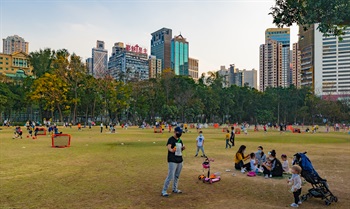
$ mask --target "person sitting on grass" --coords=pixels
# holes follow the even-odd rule
[[[288,158],[287,160],[287,155],[283,154],[281,155],[282,163],[283,172],[288,173],[290,172]]]
[[[235,168],[238,170],[241,170],[242,173],[246,173],[245,172],[250,170],[250,163],[244,164],[244,160],[246,160],[250,158],[250,156],[248,155],[244,156],[245,150],[246,150],[246,146],[245,145],[241,145],[235,156],[234,160],[235,164]]]
[[[270,165],[265,162],[262,166],[264,170],[263,171],[265,178],[280,177],[283,175],[283,170],[281,162],[276,158],[276,154],[275,150],[272,150],[272,151],[267,154],[269,154],[268,158],[271,162],[271,164]]]
[[[22,128],[21,130],[20,126],[17,126],[15,130],[13,139],[18,138],[20,137],[22,140]]]
[[[201,132],[200,130],[199,135],[196,140],[197,144],[197,150],[195,156],[196,158],[198,155],[199,150],[203,151],[202,152],[202,156],[200,157],[206,157],[205,153],[204,152],[204,138],[202,130]]]
[[[250,155],[250,170],[256,173],[257,173],[262,171],[258,169],[257,164],[258,166],[258,161],[256,160],[256,156],[254,152],[253,151]]]
[[[266,156],[264,152],[263,153],[263,148],[262,146],[258,146],[258,151],[255,153],[257,162],[258,162],[258,167],[260,168],[265,161],[266,163]]]

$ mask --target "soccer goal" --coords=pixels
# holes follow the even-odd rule
[[[44,128],[38,128],[37,136],[38,135],[46,135],[46,129]]]
[[[53,134],[52,137],[52,147],[57,148],[63,148],[70,147],[71,137],[71,135],[67,134]]]

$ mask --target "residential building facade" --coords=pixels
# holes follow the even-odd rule
[[[273,40],[278,42],[282,44],[281,59],[282,64],[282,68],[280,72],[280,79],[279,86],[286,87],[290,85],[291,76],[290,69],[290,29],[288,28],[268,28],[265,32],[265,42],[269,40]]]
[[[151,44],[151,55],[156,56],[157,59],[161,59],[162,65],[162,70],[171,68],[171,46],[172,34],[172,30],[167,28],[163,28],[159,30],[158,30],[151,34],[152,35]]]
[[[92,65],[93,63],[93,59],[91,58],[87,58],[86,60],[86,64],[87,72],[89,75],[93,75]]]
[[[293,45],[292,58],[292,63],[291,68],[292,66],[291,79],[291,85],[292,83],[295,87],[300,88],[301,86],[301,52],[300,52],[298,43],[294,43]]]
[[[162,64],[161,59],[157,59],[156,56],[151,56],[153,55],[149,56],[149,78],[157,78],[161,76],[162,70]]]
[[[279,42],[274,40],[269,39],[265,42],[267,43],[261,45],[260,47],[260,51],[259,78],[260,84],[259,90],[261,91],[265,91],[267,87],[274,87],[283,86],[282,73],[282,43]]]
[[[29,61],[28,54],[27,54],[23,52],[16,52],[11,54],[7,54],[1,53],[0,56],[0,74],[4,75],[11,78],[24,78],[28,76],[32,76],[33,74],[33,70],[31,66],[29,65]]]
[[[189,56],[188,60],[189,66],[188,73],[189,71],[189,76],[193,78],[196,82],[197,81],[199,76],[198,77],[199,69],[199,61],[198,59],[190,58]]]
[[[180,34],[180,35],[174,37],[171,41],[171,69],[174,70],[175,74],[178,75],[189,75],[188,68],[189,48],[189,44],[184,37]]]
[[[113,46],[112,53],[111,57],[109,59],[108,66],[108,70],[110,74],[116,79],[124,82],[133,81],[145,80],[149,79],[149,61],[148,57],[147,50],[137,45],[130,45],[128,44],[124,46],[123,42],[118,42]]]
[[[247,85],[253,88],[258,89],[257,80],[257,70],[253,69],[249,71],[248,71],[244,69],[242,72],[243,74],[243,86],[246,85]]]
[[[16,52],[24,52],[25,54],[29,54],[29,43],[27,42],[21,37],[17,35],[12,35],[14,36],[9,36],[5,39],[3,39],[3,53],[6,54],[12,54]]]

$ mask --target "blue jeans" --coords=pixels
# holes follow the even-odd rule
[[[162,193],[163,194],[167,193],[167,190],[169,186],[171,180],[172,181],[173,179],[173,191],[177,191],[179,189],[177,189],[179,177],[183,166],[183,163],[178,163],[168,162],[168,175],[166,179],[165,180],[163,188]]]
[[[196,156],[197,155],[198,155],[199,150],[201,150],[203,155],[205,156],[204,150],[203,146],[197,146]]]
[[[232,147],[231,144],[229,144],[229,139],[226,139],[226,147],[227,149],[229,145],[230,148]]]

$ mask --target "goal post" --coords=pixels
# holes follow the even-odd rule
[[[71,139],[71,135],[67,134],[53,134],[51,138],[52,138],[52,147],[55,148],[63,148],[70,147]]]

